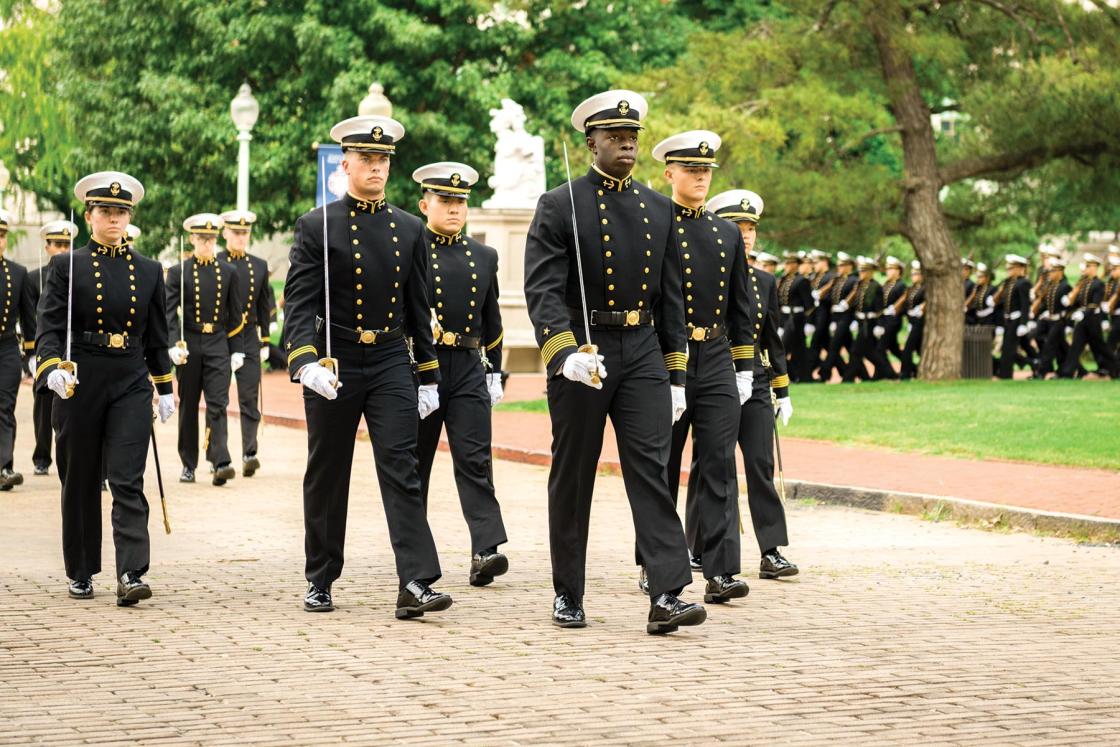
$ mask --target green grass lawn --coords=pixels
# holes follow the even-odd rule
[[[794,385],[790,391],[796,414],[782,433],[790,436],[950,456],[1003,459],[1113,469],[1120,469],[1120,381],[1038,381],[883,382],[846,385]],[[499,409],[547,413],[545,399],[499,405]]]

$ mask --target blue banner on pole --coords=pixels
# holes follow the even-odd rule
[[[316,183],[316,207],[322,206],[326,202],[332,202],[342,197],[345,193],[347,186],[347,181],[341,165],[342,157],[341,145],[336,144],[326,144],[318,146],[317,155],[318,165]],[[327,194],[324,194],[324,173],[326,177],[326,188]]]

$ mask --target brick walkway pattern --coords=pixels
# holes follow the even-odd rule
[[[740,603],[710,610],[708,624],[661,639],[644,634],[645,598],[636,590],[629,511],[619,477],[599,478],[591,535],[587,630],[552,629],[544,468],[498,461],[496,479],[510,536],[511,572],[488,589],[467,585],[469,543],[445,453],[437,459],[430,511],[446,574],[440,586],[457,600],[448,612],[410,623],[394,620],[395,577],[368,444],[357,442],[345,574],[335,587],[338,612],[316,615],[303,613],[301,479],[306,450],[303,431],[271,426],[263,433],[263,472],[221,488],[169,482],[173,535],[163,535],[151,471],[154,599],[129,610],[114,607],[110,572],[97,577],[95,600],[67,600],[61,563],[57,477],[28,477],[24,486],[2,494],[0,641],[0,743],[5,744],[511,744],[647,744],[673,739],[678,744],[1115,744],[1120,723],[1120,551],[1019,534],[986,533],[902,516],[812,505],[790,505],[794,558],[805,571],[798,582],[751,582],[751,595]],[[174,475],[174,426],[158,427],[165,470]],[[757,562],[750,537],[743,545],[745,568]],[[21,438],[16,464],[29,464],[29,444]],[[29,398],[23,397],[18,414],[27,423]],[[105,542],[105,568],[112,568],[112,545]],[[685,597],[703,593],[695,582]]]

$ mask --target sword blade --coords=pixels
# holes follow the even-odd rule
[[[323,205],[323,241],[324,287],[325,341],[327,358],[332,358],[332,344],[331,323],[328,242],[328,198],[326,169],[323,169],[321,178],[324,198]]]
[[[67,311],[65,352],[65,360],[70,362],[71,358],[72,322],[73,283],[73,243],[74,239],[72,230],[71,229],[69,259],[68,257],[69,267]],[[73,209],[70,210],[70,220],[73,225]]]
[[[164,526],[166,534],[171,534],[171,529],[169,521],[168,511],[162,478],[161,468],[159,459],[154,420],[153,421],[151,431],[151,438],[159,492]]]
[[[564,159],[568,189],[571,202],[574,244],[580,293],[581,307],[583,314],[583,323],[585,331],[585,340],[587,344],[591,344],[589,317],[583,273],[581,250],[579,241],[578,226],[570,166],[566,141],[562,141]]]

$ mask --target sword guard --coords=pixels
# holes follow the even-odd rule
[[[323,357],[318,362],[319,364],[334,374],[335,379],[333,385],[336,390],[340,385],[339,372],[339,363],[337,358],[329,357]]]
[[[183,351],[185,357],[189,356],[189,352],[187,344],[184,339],[180,339],[175,343],[175,347]]]
[[[578,348],[578,352],[591,354],[592,356],[598,356],[598,348],[596,344],[586,343]],[[597,385],[601,383],[601,378],[598,371],[598,358],[595,357],[596,367],[591,376],[592,383]]]
[[[73,383],[69,384],[67,387],[67,396],[68,398],[72,396],[78,382],[78,368],[76,362],[68,360],[64,360],[57,364],[58,369],[66,371],[72,375],[74,379]]]

